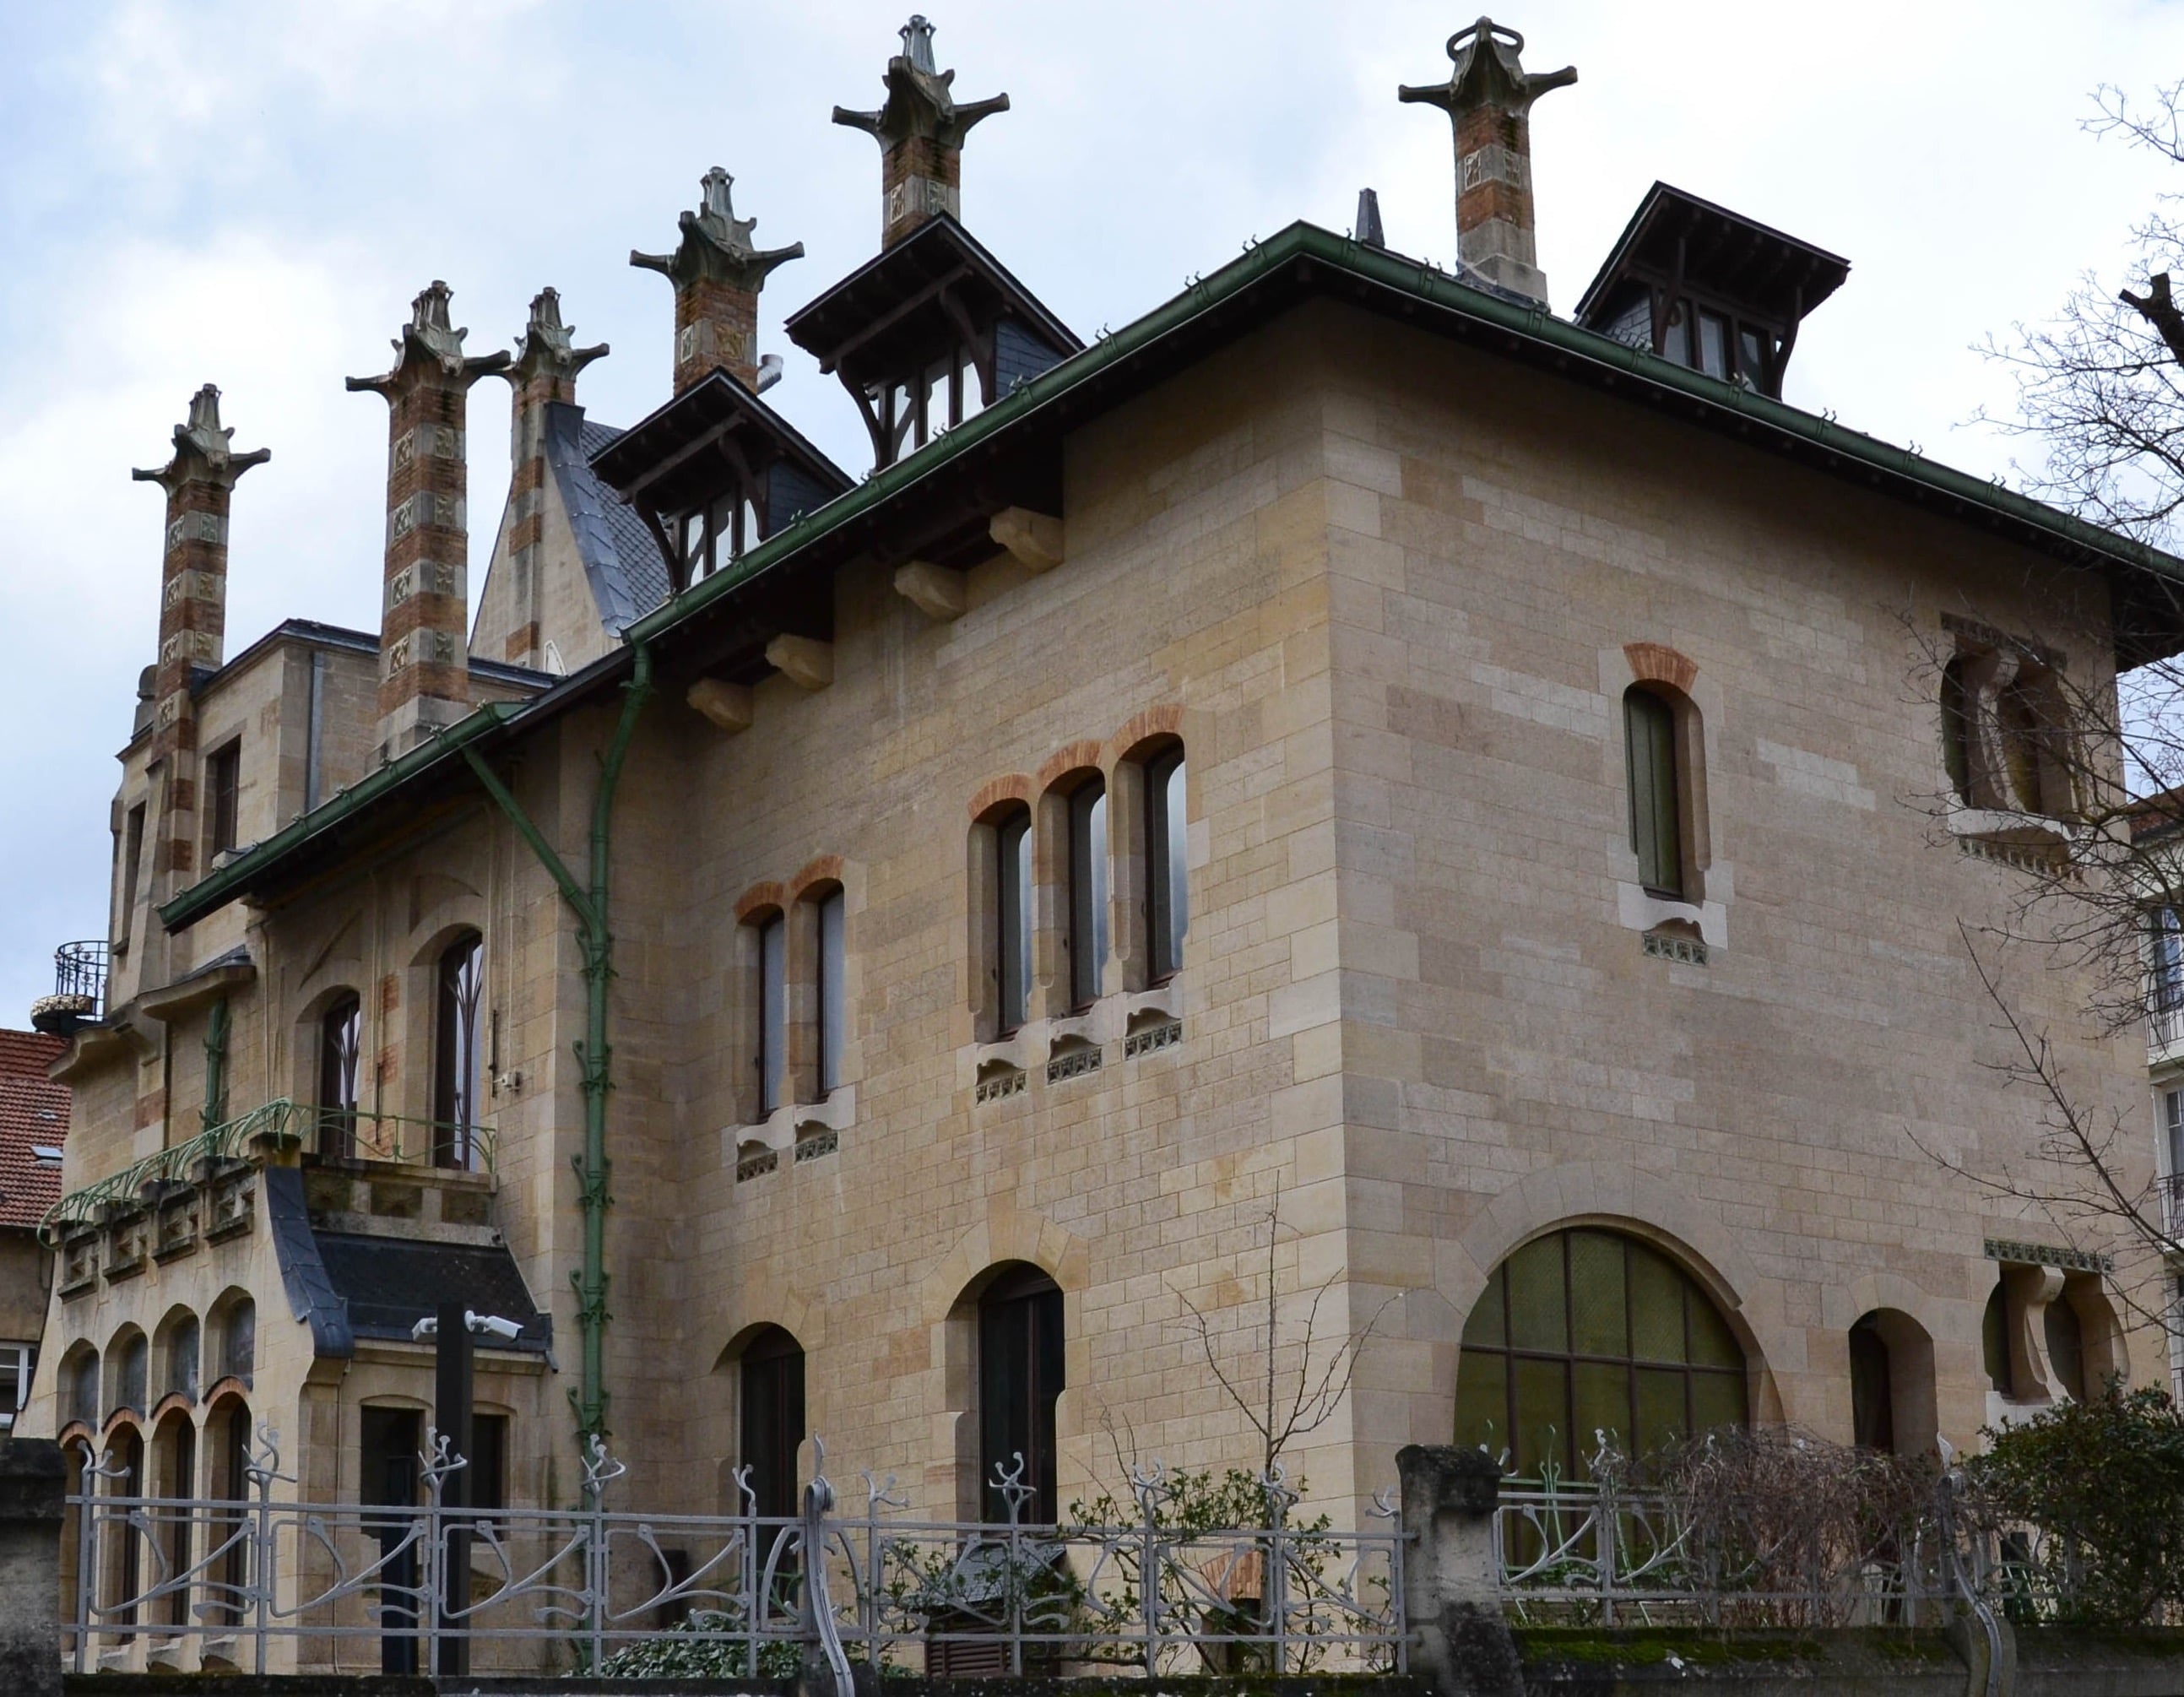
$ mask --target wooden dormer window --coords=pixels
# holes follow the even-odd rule
[[[673,522],[672,531],[682,583],[698,582],[757,544],[765,534],[758,503],[747,491],[737,487],[684,512]]]

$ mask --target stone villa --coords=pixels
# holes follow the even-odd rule
[[[477,1500],[569,1502],[582,1432],[609,1432],[632,1502],[729,1507],[739,1464],[769,1509],[788,1503],[819,1432],[834,1465],[894,1472],[925,1516],[982,1516],[995,1462],[1022,1452],[1045,1516],[1113,1474],[1117,1446],[1190,1464],[1257,1464],[1257,1441],[1203,1362],[1190,1305],[1231,1362],[1251,1359],[1273,1230],[1286,1365],[1318,1289],[1323,1336],[1365,1335],[1350,1394],[1287,1457],[1317,1501],[1355,1509],[1412,1441],[1506,1443],[1516,1468],[1580,1467],[1595,1428],[1642,1449],[1720,1421],[1777,1421],[1908,1452],[2120,1375],[2159,1379],[2160,1350],[2126,1333],[2099,1245],[2062,1242],[1920,1153],[1996,1170],[2036,1140],[2040,1108],[1986,1068],[2003,1042],[1958,935],[2067,848],[2074,801],[2040,756],[2058,669],[2081,684],[2184,644],[2166,600],[2184,564],[1780,400],[1800,321],[1847,279],[1842,259],[1675,187],[1655,185],[1569,317],[1553,313],[1534,255],[1529,108],[1574,75],[1524,72],[1514,34],[1484,22],[1451,39],[1446,81],[1401,92],[1453,121],[1458,264],[1390,251],[1368,200],[1349,236],[1299,222],[1089,344],[1034,299],[965,212],[966,134],[1007,100],[959,103],[913,19],[876,112],[835,112],[880,144],[879,251],[788,317],[788,349],[757,346],[759,291],[800,248],[759,249],[716,169],[666,254],[632,254],[672,289],[672,394],[624,429],[590,420],[576,394],[588,361],[548,288],[512,352],[475,352],[436,282],[368,376],[389,414],[384,612],[376,634],[292,620],[231,652],[223,633],[228,504],[246,469],[208,386],[151,479],[166,495],[159,649],[121,754],[104,992],[58,1011],[75,1120],[49,1235],[59,1258],[26,1425],[174,1494],[232,1495],[253,1422],[270,1422],[305,1496],[376,1502],[406,1491],[435,1393],[418,1320],[449,1299],[515,1322],[477,1354]],[[2054,972],[2025,986],[2075,1076],[2151,1131],[2144,1055],[2080,1019],[2084,987]],[[491,560],[465,559],[472,386],[491,376],[512,390],[512,480]],[[835,465],[765,397],[784,357],[838,375],[870,427],[872,466]]]

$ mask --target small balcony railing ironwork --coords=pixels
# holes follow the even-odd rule
[[[199,1181],[203,1172],[286,1148],[299,1148],[325,1158],[367,1160],[479,1172],[494,1170],[495,1147],[493,1128],[483,1125],[460,1126],[362,1109],[335,1109],[278,1098],[144,1158],[94,1183],[67,1193],[48,1211],[39,1230],[49,1246],[81,1227],[99,1225],[110,1207],[135,1205],[167,1185]]]
[[[63,944],[55,950],[55,987],[53,994],[34,1002],[31,1014],[34,1028],[51,1035],[70,1036],[79,1025],[103,1017],[109,958],[108,944],[103,939],[78,941]]]

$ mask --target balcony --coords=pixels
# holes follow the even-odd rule
[[[184,1192],[208,1192],[188,1236],[212,1237],[249,1228],[247,1175],[263,1164],[298,1164],[359,1170],[387,1167],[481,1176],[489,1189],[495,1154],[493,1128],[482,1125],[459,1126],[359,1109],[330,1109],[280,1098],[144,1158],[92,1184],[64,1194],[40,1225],[42,1237],[52,1248],[109,1227],[123,1227],[154,1212],[175,1212]],[[148,1236],[155,1244],[167,1244],[173,1235],[164,1222]]]
[[[55,950],[55,992],[34,1002],[31,1012],[31,1025],[41,1033],[67,1037],[85,1024],[97,1021],[103,1015],[109,963],[109,945],[103,940],[86,940],[64,944]]]
[[[2184,1239],[2184,1173],[2170,1173],[2156,1177],[2155,1184],[2160,1197],[2161,1216],[2164,1229],[2171,1239]]]

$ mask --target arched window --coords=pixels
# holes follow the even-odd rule
[[[998,991],[996,1036],[1005,1036],[1020,1028],[1029,1019],[1029,1000],[1032,980],[1033,890],[1031,817],[1028,807],[1018,804],[994,819],[994,881],[991,894],[995,954],[994,972]]]
[[[211,1623],[234,1627],[243,1620],[242,1588],[248,1566],[247,1521],[239,1508],[216,1510],[208,1517],[205,1551],[208,1560],[203,1584],[207,1595],[206,1617]],[[209,1494],[215,1500],[240,1505],[250,1499],[250,1415],[247,1404],[230,1396],[214,1407],[207,1423],[211,1442]]]
[[[1652,895],[1674,900],[1686,899],[1685,822],[1685,790],[1676,710],[1669,700],[1646,685],[1633,684],[1624,697],[1631,844],[1639,861],[1640,884]]]
[[[64,1364],[64,1417],[66,1421],[79,1422],[96,1428],[100,1421],[99,1394],[100,1360],[97,1351],[84,1346]]]
[[[1524,1245],[1495,1270],[1473,1309],[1463,1334],[1457,1393],[1456,1442],[1512,1452],[1518,1473],[1534,1477],[1550,1465],[1565,1477],[1579,1477],[1600,1430],[1626,1455],[1642,1456],[1712,1427],[1747,1421],[1746,1359],[1740,1344],[1707,1292],[1663,1254],[1635,1239],[1595,1228],[1556,1231]]]
[[[1163,981],[1181,969],[1189,918],[1184,751],[1176,743],[1152,756],[1144,765],[1144,840],[1141,849],[1145,885],[1148,974],[1153,982]]]
[[[797,947],[811,947],[813,969],[811,1077],[815,1088],[811,1099],[823,1102],[842,1082],[843,1052],[847,1025],[845,898],[840,885],[830,884],[814,889],[800,900],[800,908],[806,917],[800,921]]]
[[[1056,1402],[1065,1385],[1062,1292],[1036,1267],[1020,1264],[1004,1269],[982,1295],[978,1305],[978,1356],[981,1512],[990,1521],[1007,1520],[1006,1501],[995,1485],[996,1470],[1005,1465],[1013,1473],[1021,1457],[1022,1482],[1033,1490],[1019,1514],[1022,1523],[1052,1525],[1056,1518]]]
[[[2066,1295],[2058,1295],[2046,1304],[2043,1310],[2043,1329],[2048,1359],[2055,1371],[2058,1390],[2079,1401],[2086,1397],[2084,1331],[2080,1315]]]
[[[475,933],[465,933],[443,951],[438,963],[434,1089],[434,1164],[444,1168],[474,1170],[478,1165],[481,1065],[479,1016],[482,978],[482,940]]]
[[[1982,1321],[1982,1360],[1992,1390],[2006,1398],[2014,1396],[2014,1378],[2009,1337],[2009,1303],[2003,1280],[1998,1276],[1986,1303]]]
[[[162,1422],[154,1438],[153,1495],[170,1499],[191,1499],[197,1495],[197,1432],[189,1417],[177,1410]],[[192,1565],[192,1514],[185,1510],[164,1509],[153,1511],[153,1518],[159,1527],[164,1580],[187,1574]],[[177,1627],[191,1623],[191,1587],[187,1582],[177,1584],[164,1599],[164,1623]]]
[[[1941,678],[1940,701],[1944,765],[1951,789],[1957,799],[1969,806],[1973,802],[1972,775],[1975,765],[1973,743],[1975,734],[1975,697],[1966,675],[1970,662],[1969,656],[1958,654],[1944,665]]]
[[[198,1393],[201,1351],[199,1324],[192,1315],[180,1318],[170,1327],[164,1343],[161,1396],[178,1393],[194,1400]]]
[[[251,1384],[254,1369],[255,1338],[255,1303],[247,1296],[235,1299],[222,1313],[220,1322],[220,1378],[237,1377],[248,1387]]]
[[[749,1482],[760,1516],[793,1517],[799,1513],[797,1466],[798,1449],[805,1434],[805,1354],[794,1337],[783,1329],[769,1326],[751,1340],[740,1356],[738,1387],[741,1463],[750,1469]]]
[[[149,1346],[143,1332],[131,1329],[109,1346],[108,1416],[125,1409],[141,1415],[146,1410],[148,1385]]]
[[[748,924],[752,943],[750,980],[753,991],[751,1035],[755,1041],[753,1064],[757,1088],[755,1119],[764,1119],[786,1101],[788,1057],[788,926],[785,915],[777,907],[752,914]]]
[[[320,1019],[317,1105],[319,1110],[318,1150],[322,1158],[347,1158],[354,1154],[359,1087],[362,1004],[355,994],[345,991],[329,1006]]]
[[[1094,774],[1068,794],[1067,936],[1070,999],[1073,1008],[1088,1008],[1101,993],[1105,965],[1109,953],[1109,851],[1106,795],[1104,780]]]
[[[1848,1336],[1852,1386],[1853,1442],[1861,1448],[1893,1454],[1896,1445],[1893,1416],[1893,1371],[1889,1349],[1875,1315],[1868,1314],[1853,1325]]]

